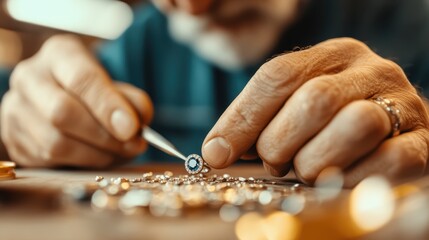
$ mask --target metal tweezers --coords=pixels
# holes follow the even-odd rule
[[[142,138],[146,140],[149,144],[158,149],[170,155],[181,159],[185,161],[187,160],[187,157],[183,155],[180,151],[178,151],[176,147],[170,142],[160,134],[155,131],[151,128],[147,126],[143,126],[141,134]]]

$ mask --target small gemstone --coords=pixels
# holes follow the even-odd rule
[[[100,182],[105,178],[102,176],[96,176],[95,179],[96,182]]]
[[[193,154],[188,156],[186,161],[185,163],[185,167],[188,173],[191,174],[196,174],[200,173],[203,167],[204,162],[200,156],[196,154]]]
[[[191,168],[195,168],[197,165],[198,164],[196,160],[195,159],[191,159],[188,164]]]

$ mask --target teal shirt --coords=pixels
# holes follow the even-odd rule
[[[10,69],[9,69],[5,67],[1,67],[0,65],[0,96],[2,96],[6,93],[9,88],[9,81],[8,81],[10,74]]]

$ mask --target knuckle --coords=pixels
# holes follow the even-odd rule
[[[302,162],[297,159],[295,159],[294,162],[294,169],[296,174],[304,183],[308,184],[312,184],[316,181],[317,177],[320,174],[316,170],[307,164],[306,164]]]
[[[403,99],[404,97],[404,101],[408,102],[412,107],[413,108],[418,107],[419,113],[420,111],[425,109],[425,104],[423,99],[416,93],[406,93],[408,94],[404,94]]]
[[[264,162],[268,163],[273,166],[281,164],[283,162],[276,145],[272,139],[264,134],[261,134],[261,137],[257,140],[256,147],[257,152],[259,156]]]
[[[66,87],[79,95],[84,95],[88,93],[91,88],[91,83],[92,85],[93,81],[97,76],[97,73],[92,69],[85,69],[85,68],[78,71],[73,71],[73,73],[67,76],[67,82],[66,80],[67,85]]]
[[[10,86],[13,90],[18,88],[28,80],[32,78],[28,77],[34,75],[34,71],[32,65],[32,64],[29,59],[22,61],[16,65],[10,77]]]
[[[357,53],[358,52],[370,52],[370,50],[368,46],[362,42],[356,39],[348,37],[345,37],[341,38],[337,38],[328,40],[321,44],[326,45],[331,47],[333,51],[337,52],[338,51],[342,51],[340,52],[347,50],[347,52]]]
[[[47,135],[44,145],[45,147],[44,152],[41,153],[43,159],[47,162],[53,162],[58,157],[64,156],[67,153],[68,147],[67,141],[64,135],[59,132],[53,131],[48,137]]]
[[[368,57],[374,54],[368,46],[361,42],[355,39],[351,38],[337,38],[328,40],[319,44],[314,47],[314,51],[318,51],[320,56],[320,52],[324,57],[319,61],[319,65],[323,66],[324,71],[330,73],[339,73],[345,70],[354,66],[358,60],[363,61],[367,61]]]
[[[5,93],[1,99],[1,105],[4,106],[2,105],[7,104],[12,101],[13,101],[15,93],[15,91],[13,90],[9,90],[6,92]],[[0,107],[0,110],[2,110],[3,106],[1,109]]]
[[[417,157],[412,159],[407,163],[403,163],[406,164],[408,168],[408,166],[408,165],[412,165],[409,168],[410,168],[415,171],[412,172],[417,174],[414,176],[419,176],[423,174],[426,168],[427,164],[427,158],[419,157]],[[427,155],[427,153],[421,153],[420,156]],[[416,150],[422,152],[421,148]],[[402,162],[408,161],[405,159]],[[404,166],[403,168],[405,168]]]
[[[391,174],[394,174],[392,175],[397,176],[402,171],[403,163],[404,159],[406,159],[408,155],[408,150],[404,147],[397,147],[399,148],[394,148],[390,149],[390,156],[392,164],[391,165]],[[404,144],[407,145],[409,144]]]
[[[69,75],[67,80],[65,81],[67,85],[66,88],[76,94],[79,98],[84,99],[88,99],[95,104],[102,104],[101,99],[106,99],[111,93],[111,89],[102,86],[104,85],[99,83],[105,78],[100,77],[101,72],[94,68],[88,67],[79,71],[75,71]]]
[[[338,86],[327,81],[314,79],[314,80],[307,83],[302,87],[297,96],[302,103],[301,107],[301,111],[305,112],[309,117],[309,115],[314,116],[320,118],[325,118],[329,116],[339,108],[338,104],[342,103],[341,99],[342,93]]]
[[[391,165],[390,174],[394,177],[409,177],[409,175],[413,175],[415,177],[423,173],[426,166],[427,158],[427,152],[422,151],[422,148],[417,147],[422,145],[415,142],[417,141],[403,141],[400,146],[392,147],[390,150],[390,155]]]
[[[136,94],[133,94],[132,97],[133,98],[135,99],[139,111],[143,111],[143,113],[148,114],[153,110],[151,109],[150,108],[152,103],[151,99],[148,94],[144,91],[140,89],[134,89],[136,90]]]
[[[42,55],[46,54],[50,54],[59,50],[65,51],[63,50],[72,50],[78,48],[80,48],[82,44],[81,43],[79,39],[75,36],[67,34],[62,34],[60,35],[56,35],[49,38],[43,45],[41,49],[41,51]]]
[[[381,114],[385,114],[387,117],[387,113],[385,113],[379,109],[380,107],[375,104],[365,101],[358,101],[350,104],[351,111],[349,124],[355,129],[355,133],[354,138],[358,141],[364,141],[368,139],[376,138],[380,138],[386,136],[389,132],[390,121],[388,124],[385,121],[385,117],[381,116]]]
[[[416,150],[419,154],[418,155],[415,159],[415,162],[419,169],[423,170],[424,171],[426,169],[427,163],[429,159],[429,132],[427,129],[423,129],[425,130],[415,132],[417,133],[417,138],[416,143],[412,144]]]
[[[391,74],[392,78],[406,78],[404,73],[402,69],[399,65],[392,61],[387,59],[383,59],[382,61],[381,59],[381,64],[385,67],[381,67],[381,69],[385,71],[386,73]]]
[[[345,49],[357,49],[362,50],[369,51],[369,49],[366,44],[358,40],[353,38],[346,37],[344,38],[340,38],[339,40],[339,44]]]
[[[406,93],[401,96],[402,106],[401,113],[400,115],[403,120],[404,125],[401,127],[406,128],[403,130],[416,129],[429,129],[429,117],[426,113],[426,109],[425,104],[423,99],[415,93]]]
[[[392,61],[387,59],[380,58],[372,63],[371,63],[375,72],[377,77],[382,79],[390,84],[390,89],[392,86],[396,86],[398,88],[409,90],[413,89],[411,90],[415,91],[405,74],[403,70],[399,65]]]
[[[67,96],[61,96],[52,103],[52,108],[50,109],[48,118],[51,124],[56,127],[61,128],[66,127],[68,122],[70,118],[73,114],[74,105],[72,100]]]
[[[268,80],[274,81],[278,81],[280,79],[284,78],[286,72],[287,75],[288,71],[287,71],[290,64],[288,61],[287,55],[283,55],[272,59],[261,66],[260,70],[264,76],[266,76]]]
[[[260,107],[255,103],[251,105],[254,107],[248,107],[246,102],[246,106],[241,106],[239,101],[237,105],[233,110],[233,114],[229,114],[229,121],[233,124],[230,126],[235,126],[234,134],[238,134],[237,133],[250,139],[254,136],[261,127],[262,122],[259,119],[258,112],[257,108]]]
[[[274,94],[281,94],[285,91],[291,90],[293,83],[288,79],[294,79],[295,71],[293,71],[293,66],[300,66],[295,64],[294,65],[292,58],[288,57],[291,54],[287,54],[282,56],[277,57],[262,65],[253,79],[253,82],[257,85],[258,89],[264,93],[268,96],[272,96]]]
[[[425,130],[415,131],[415,138],[410,139],[403,148],[403,154],[400,154],[401,157],[399,161],[401,163],[400,166],[401,169],[411,169],[419,171],[420,174],[422,174],[426,168],[428,157],[429,159],[428,148],[428,137],[429,131]],[[413,155],[415,157],[409,157]],[[402,147],[397,147],[400,148]]]
[[[142,91],[141,99],[142,105],[143,106],[141,110],[143,111],[142,113],[143,117],[143,121],[145,124],[149,124],[152,121],[154,113],[154,110],[152,101],[150,97],[146,92]]]
[[[16,109],[12,106],[16,106],[16,102],[17,94],[13,91],[10,90],[6,92],[2,98],[1,103],[1,107],[0,109],[2,117],[7,116],[10,114],[11,110]]]

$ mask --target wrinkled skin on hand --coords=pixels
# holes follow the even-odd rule
[[[223,114],[205,139],[202,150],[204,159],[214,168],[225,168],[240,158],[260,157],[266,169],[274,176],[284,176],[293,165],[299,179],[306,183],[312,184],[321,172],[328,167],[338,167],[345,173],[345,186],[353,186],[366,177],[372,174],[381,174],[392,179],[419,176],[424,172],[428,157],[428,113],[424,101],[415,90],[400,67],[392,61],[384,59],[373,52],[363,43],[353,39],[343,38],[328,40],[308,49],[279,56],[264,64],[255,74],[244,89]],[[400,110],[401,134],[395,137],[390,137],[392,129],[390,115],[381,107],[368,99],[380,97],[394,101],[398,110]]]

